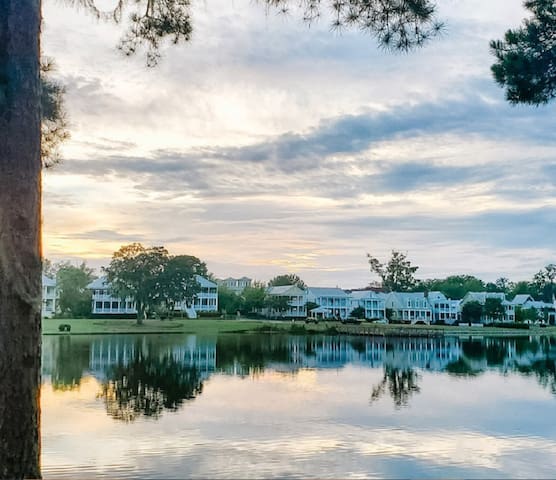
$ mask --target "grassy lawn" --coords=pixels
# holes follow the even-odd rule
[[[299,334],[308,333],[334,333],[337,328],[339,333],[388,335],[392,336],[451,335],[498,336],[518,336],[539,335],[556,336],[556,327],[549,327],[545,328],[533,327],[528,330],[485,327],[458,327],[415,325],[387,325],[364,323],[357,325],[343,325],[337,322],[321,322],[317,324],[306,324],[300,320],[294,323],[287,321],[266,321],[242,319],[224,320],[217,318],[202,318],[200,319],[146,320],[143,325],[137,325],[135,320],[129,319],[44,319],[42,325],[44,335],[64,334],[57,329],[60,324],[71,324],[71,334],[114,334],[155,333],[208,334],[250,332],[259,331],[293,333]]]
[[[198,319],[153,320],[147,320],[141,325],[137,325],[136,320],[130,319],[43,319],[42,326],[42,333],[46,335],[65,334],[57,329],[60,324],[69,324],[71,328],[71,334],[111,334],[124,333],[128,334],[141,333],[184,333],[213,334],[231,332],[243,332],[256,330],[264,325],[263,322],[251,320],[227,320],[204,318]]]

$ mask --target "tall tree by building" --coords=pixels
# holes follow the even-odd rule
[[[301,289],[305,289],[306,285],[304,281],[296,274],[285,274],[276,276],[269,281],[268,284],[269,287],[276,286],[280,286],[295,285]]]
[[[391,259],[385,264],[377,260],[379,259],[369,254],[367,256],[371,271],[380,277],[384,288],[389,291],[394,291],[403,292],[412,289],[418,283],[414,276],[419,267],[413,266],[407,258],[407,254],[392,249]]]

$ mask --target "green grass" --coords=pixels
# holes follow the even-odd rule
[[[68,334],[57,329],[60,324],[69,324],[71,328],[71,334],[121,334],[150,333],[189,333],[210,334],[253,331],[263,326],[264,322],[251,320],[226,320],[206,318],[198,319],[152,320],[145,320],[143,325],[137,325],[136,320],[130,319],[43,319],[42,326],[42,334],[49,335]]]
[[[157,333],[208,334],[253,332],[307,334],[339,333],[362,334],[417,336],[430,334],[435,335],[516,336],[541,335],[556,336],[556,326],[546,328],[532,327],[528,330],[485,327],[481,328],[473,327],[456,327],[444,326],[372,324],[364,322],[359,325],[351,325],[345,326],[337,322],[321,322],[317,324],[307,324],[300,322],[238,319],[226,320],[215,318],[200,318],[198,319],[153,320],[146,320],[143,325],[137,325],[136,321],[131,319],[44,319],[42,324],[43,334],[48,335],[68,334],[57,329],[60,324],[69,324],[71,328],[71,334],[116,334]]]

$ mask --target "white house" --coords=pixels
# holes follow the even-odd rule
[[[111,295],[110,286],[107,282],[105,277],[101,277],[90,283],[87,288],[92,291],[92,314],[97,315],[101,314],[118,315],[133,315],[137,313],[134,302],[130,298],[121,299]],[[218,309],[218,287],[216,283],[212,282],[201,276],[196,275],[196,279],[201,288],[200,292],[194,297],[194,301],[192,305],[182,302],[176,305],[176,310],[186,312],[190,318],[195,317],[197,312],[216,312]]]
[[[371,320],[381,320],[386,319],[385,308],[385,304],[387,295],[383,293],[378,293],[372,290],[354,290],[349,294],[351,302],[352,310],[358,307],[364,308],[365,312],[365,318]]]
[[[218,311],[218,287],[217,283],[211,281],[199,275],[196,275],[196,280],[202,289],[195,295],[192,307],[197,313],[202,312],[214,312]]]
[[[346,292],[338,288],[308,287],[306,293],[306,302],[311,302],[315,303],[319,306],[324,318],[339,318],[343,319],[347,318],[353,309],[350,298]]]
[[[404,292],[390,292],[386,298],[385,307],[392,310],[392,319],[413,324],[420,322],[430,324],[433,318],[433,313],[431,305],[425,293],[421,292],[410,293]]]
[[[217,280],[218,286],[222,286],[232,291],[237,294],[241,294],[246,287],[250,287],[253,280],[247,277],[236,278],[228,277],[227,279]]]
[[[433,322],[443,322],[447,324],[452,324],[461,319],[461,314],[460,301],[447,298],[442,292],[436,291],[432,291],[428,293],[428,300],[433,312]]]
[[[550,324],[556,324],[556,299],[552,303],[548,303],[534,300],[533,297],[527,294],[517,294],[511,302],[514,307],[514,310],[518,308],[525,309],[535,309],[541,321]]]
[[[101,314],[126,315],[133,315],[137,313],[134,302],[129,298],[124,300],[112,296],[110,290],[110,286],[105,277],[100,277],[89,284],[87,287],[92,292],[92,308],[91,313],[95,315]]]
[[[504,317],[500,320],[504,322],[515,322],[515,306],[507,300],[504,293],[500,292],[468,292],[461,301],[460,304],[462,309],[465,304],[471,301],[475,301],[484,306],[487,299],[499,299],[504,307]],[[483,315],[481,319],[482,322],[489,322],[494,320]]]
[[[295,285],[289,285],[285,286],[277,286],[269,287],[266,293],[270,296],[283,297],[287,298],[288,306],[287,310],[283,312],[275,312],[271,311],[266,313],[273,314],[278,314],[283,317],[290,318],[303,317],[307,317],[306,305],[306,292]]]
[[[56,280],[46,276],[43,273],[42,278],[42,293],[41,316],[44,318],[49,318],[53,316],[56,312],[58,307],[57,305],[59,296],[56,284]]]

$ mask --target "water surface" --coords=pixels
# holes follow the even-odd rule
[[[319,478],[446,478],[553,478],[556,465],[556,340],[544,338],[493,338],[397,339],[350,337],[229,334],[205,338],[191,335],[103,336],[43,336],[42,459],[43,477],[208,478],[314,477]]]

